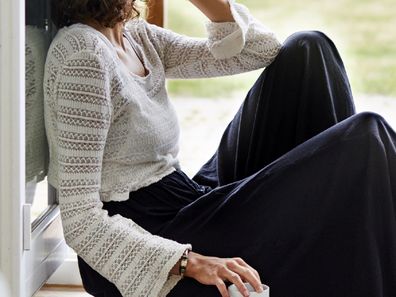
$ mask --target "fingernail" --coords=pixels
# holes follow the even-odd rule
[[[250,292],[246,290],[244,294],[246,297],[250,296]]]

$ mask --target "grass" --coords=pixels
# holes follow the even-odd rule
[[[274,31],[282,41],[293,32],[303,30],[319,30],[325,32],[335,43],[343,58],[354,93],[376,94],[388,96],[396,96],[396,18],[394,14],[396,10],[396,0],[306,0],[302,1],[286,0],[236,0],[248,7],[254,16]],[[223,97],[233,92],[247,91],[258,76],[260,70],[236,76],[211,79],[189,80],[178,80],[169,82],[169,90],[172,95],[180,95],[214,97]],[[168,27],[177,32],[191,36],[202,37],[206,36],[204,24],[207,18],[187,0],[169,0],[168,5]]]

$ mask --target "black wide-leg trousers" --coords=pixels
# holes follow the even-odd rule
[[[396,297],[396,134],[381,116],[368,112],[356,114],[348,81],[342,61],[333,42],[320,32],[299,32],[288,38],[276,59],[262,74],[249,92],[240,109],[226,129],[216,152],[191,180],[182,170],[177,170],[156,183],[131,193],[129,201],[103,203],[110,215],[120,214],[131,219],[152,233],[184,243],[191,243],[194,251],[208,256],[241,257],[258,271],[263,282],[271,287],[271,297]],[[80,271],[85,289],[94,296],[121,296],[113,284],[102,277],[79,258]],[[216,287],[203,285],[186,277],[169,293],[170,297],[220,297]]]

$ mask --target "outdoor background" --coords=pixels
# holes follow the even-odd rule
[[[304,30],[320,30],[327,34],[335,43],[342,57],[350,79],[358,113],[367,109],[379,113],[396,129],[396,0],[306,0],[302,1],[288,0],[237,0],[237,2],[246,5],[257,19],[274,31],[282,42],[293,32]],[[224,78],[170,81],[167,86],[178,113],[182,130],[180,152],[181,166],[191,177],[213,153],[217,147],[223,131],[239,107],[248,91],[262,70]],[[206,37],[205,27],[206,17],[187,0],[167,0],[167,27],[179,33],[195,37]]]
[[[396,96],[396,0],[307,0],[302,1],[286,0],[238,0],[237,2],[246,5],[254,16],[274,31],[282,41],[295,31],[304,30],[319,30],[324,32],[335,42],[343,58],[349,74],[354,91],[360,93]],[[257,76],[257,72],[242,76],[237,79],[231,78],[212,80],[199,80],[184,82],[173,82],[169,84],[169,88],[172,93],[178,95],[183,94],[214,97],[228,95],[228,91],[237,91],[248,88]],[[173,30],[190,36],[205,37],[205,31],[204,24],[206,17],[186,0],[168,0],[168,27]]]

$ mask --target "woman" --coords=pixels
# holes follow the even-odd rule
[[[189,0],[209,18],[207,39],[189,38],[147,23],[138,17],[132,0],[58,0],[53,3],[55,11],[54,20],[61,29],[52,43],[47,57],[44,87],[46,127],[50,148],[49,182],[57,188],[66,242],[78,253],[79,267],[85,289],[94,296],[228,296],[226,284],[234,283],[244,296],[248,295],[244,282],[248,282],[259,292],[261,282],[271,286],[271,296],[315,297],[340,296],[396,296],[396,134],[380,116],[370,113],[356,114],[348,81],[341,59],[332,41],[321,32],[300,32],[289,37],[282,46],[271,31],[253,18],[245,6],[226,0]],[[249,92],[240,109],[225,131],[217,151],[192,179],[183,172],[177,160],[179,127],[165,88],[165,78],[211,77],[244,72],[267,67]]]

